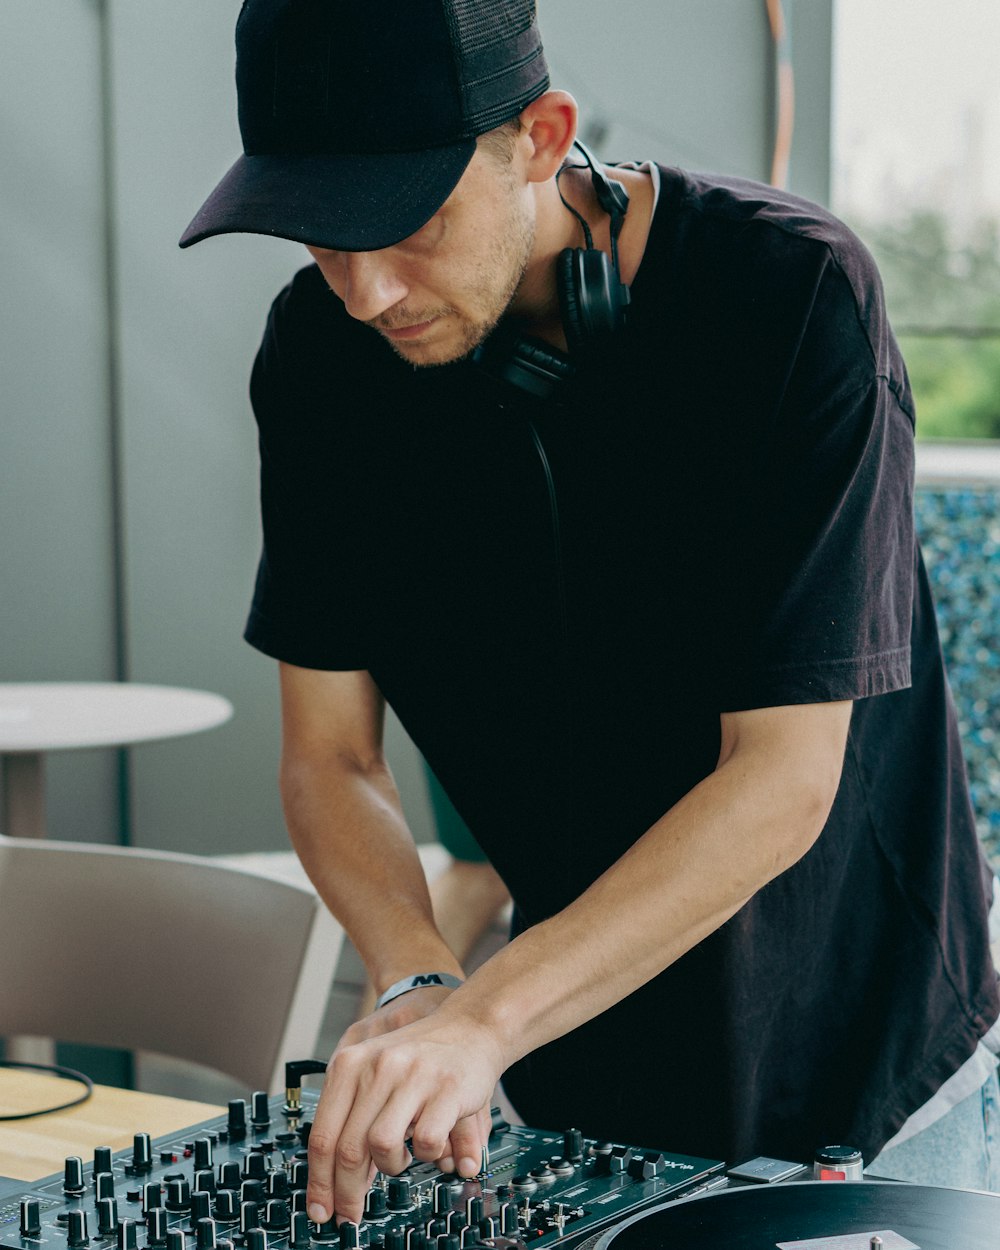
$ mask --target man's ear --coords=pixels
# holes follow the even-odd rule
[[[551,90],[538,97],[521,114],[522,131],[519,137],[526,160],[525,173],[528,181],[541,182],[551,179],[562,165],[576,135],[578,118],[578,108],[575,99],[565,91]]]

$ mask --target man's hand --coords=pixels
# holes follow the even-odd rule
[[[411,1138],[413,1155],[469,1177],[478,1174],[490,1127],[490,1098],[504,1066],[500,1045],[487,1028],[450,1011],[436,1011],[399,1028],[367,1033],[363,1040],[347,1041],[379,1022],[380,1011],[352,1026],[331,1059],[309,1139],[309,1179],[307,1205],[310,1220],[323,1223],[333,1214],[358,1223],[363,1215],[365,1195],[376,1170],[396,1175],[413,1161],[405,1142]],[[414,991],[402,998],[423,997],[428,991]]]

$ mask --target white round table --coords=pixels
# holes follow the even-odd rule
[[[82,683],[0,683],[0,779],[3,801],[0,811],[0,832],[11,837],[45,837],[44,756],[47,752],[102,747],[118,747],[196,733],[222,724],[232,716],[232,705],[222,696],[200,690],[117,682]]]

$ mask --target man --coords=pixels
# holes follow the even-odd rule
[[[702,179],[654,166],[611,170],[630,202],[575,155],[576,104],[549,84],[530,0],[246,0],[239,22],[237,76],[245,151],[181,240],[241,229],[301,240],[315,259],[276,300],[251,384],[261,443],[265,544],[247,639],[280,661],[283,717],[282,793],[292,839],[316,886],[351,934],[381,995],[379,1009],[348,1031],[331,1061],[310,1141],[310,1216],[359,1219],[372,1171],[399,1172],[413,1153],[467,1176],[476,1173],[497,1078],[527,1122],[735,1160],[759,1152],[804,1159],[822,1142],[852,1141],[870,1158],[974,1057],[1000,1009],[985,931],[991,886],[976,844],[927,586],[911,532],[912,402],[869,257],[847,230],[820,210],[752,183]],[[433,925],[427,891],[381,750],[383,698],[395,709],[509,887],[516,905],[513,942],[467,980]],[[506,380],[526,359],[542,363],[544,398]],[[597,290],[571,285],[574,270],[597,262]],[[592,299],[606,327],[586,333]]]

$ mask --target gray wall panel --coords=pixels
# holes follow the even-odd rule
[[[108,334],[105,293],[99,12],[92,0],[4,0],[0,28],[0,233],[4,297],[0,304],[0,394],[0,681],[97,680],[115,678],[114,579],[108,408]],[[113,752],[53,756],[48,767],[49,828],[58,837],[117,841],[117,787]]]

